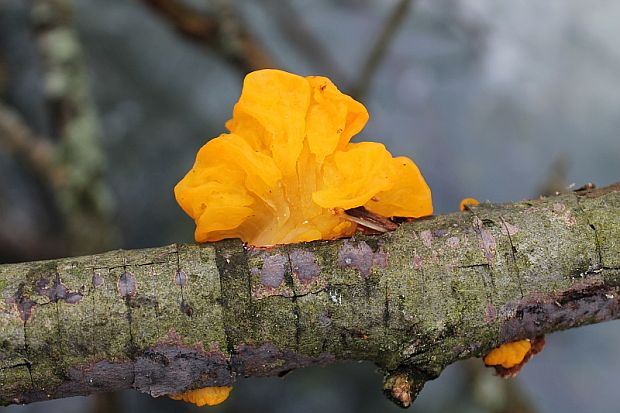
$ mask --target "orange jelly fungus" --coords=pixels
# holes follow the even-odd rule
[[[357,224],[348,220],[342,211],[362,206],[371,212],[386,217],[420,217],[432,214],[431,192],[416,165],[407,157],[393,158],[383,144],[371,142],[350,143],[351,138],[363,128],[370,116],[363,105],[339,91],[329,79],[317,76],[303,77],[282,71],[269,69],[252,72],[246,76],[241,95],[226,126],[229,131],[207,142],[198,152],[194,166],[175,187],[175,196],[181,207],[196,223],[195,238],[198,243],[237,237],[252,245],[262,246],[351,236],[355,231]]]
[[[176,400],[181,400],[192,403],[199,407],[206,405],[213,406],[221,403],[227,399],[233,387],[225,386],[220,387],[207,387],[188,391],[181,394],[169,395],[170,398]]]
[[[465,199],[461,200],[459,208],[461,212],[465,211],[469,206],[475,206],[480,204],[481,203],[477,200],[473,198],[463,198]]]
[[[521,363],[531,348],[531,344],[530,340],[527,339],[506,343],[494,349],[484,357],[484,363],[488,366],[495,366],[500,365],[506,369],[511,368]]]

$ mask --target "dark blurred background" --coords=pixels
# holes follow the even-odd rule
[[[208,139],[223,132],[246,72],[263,67],[276,67],[304,75],[318,74],[330,77],[340,88],[363,102],[371,113],[370,123],[357,139],[383,141],[393,154],[412,156],[432,188],[437,213],[454,211],[463,196],[500,202],[553,193],[591,182],[604,186],[620,179],[620,3],[613,0],[512,1],[478,0],[318,0],[308,1],[260,0],[0,0],[0,263],[92,253],[115,248],[137,248],[192,241],[193,224],[176,205],[171,192],[174,185],[192,165],[196,150]],[[499,380],[477,360],[458,363],[426,387],[412,409],[431,412],[617,412],[620,401],[616,375],[620,368],[619,334],[617,321],[547,336],[547,348],[524,368],[517,380]],[[326,368],[295,371],[284,379],[251,379],[238,381],[229,400],[210,412],[397,412],[381,395],[381,375],[369,363],[350,363]],[[74,398],[0,409],[7,412],[70,412],[198,411],[194,406],[128,391],[116,394]]]

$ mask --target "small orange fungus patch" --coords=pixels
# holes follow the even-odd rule
[[[506,343],[494,349],[484,357],[484,363],[488,366],[500,366],[507,369],[514,367],[522,362],[530,350],[532,346],[529,339],[528,339]]]
[[[181,400],[192,403],[199,407],[206,405],[213,406],[221,403],[227,399],[233,387],[225,386],[220,387],[207,387],[188,391],[181,394],[169,395],[170,398],[176,400]]]
[[[475,206],[480,204],[481,203],[477,200],[473,198],[463,198],[465,199],[461,200],[459,208],[461,212],[465,211],[469,206]]]
[[[277,70],[268,69],[252,72],[246,76],[241,95],[226,126],[230,132],[210,140],[198,152],[194,166],[175,187],[175,196],[181,207],[196,223],[195,238],[198,243],[236,237],[252,245],[262,246],[351,236],[356,230],[358,224],[348,219],[342,211],[359,207],[384,217],[420,217],[432,214],[431,192],[416,165],[407,157],[392,157],[383,144],[371,142],[350,143],[351,138],[363,129],[369,116],[363,105],[339,91],[328,78],[316,76],[304,77]]]
[[[545,343],[545,338],[541,335],[529,340],[527,339],[515,341],[504,344],[494,349],[484,357],[485,364],[489,367],[494,367],[497,375],[504,378],[515,377],[526,363],[535,355],[539,353],[543,350]]]

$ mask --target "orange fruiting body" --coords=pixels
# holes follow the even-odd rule
[[[362,129],[368,120],[368,113],[363,105],[338,90],[328,78],[315,76],[304,77],[277,70],[268,69],[252,72],[246,76],[241,95],[226,126],[230,132],[210,140],[198,152],[194,166],[175,187],[175,196],[181,207],[196,223],[195,238],[199,243],[237,237],[252,245],[262,246],[351,236],[358,225],[344,217],[341,211],[362,206],[373,213],[386,217],[419,217],[432,214],[431,192],[416,165],[406,157],[393,158],[382,144],[373,142],[349,143],[350,139]]]
[[[225,386],[221,386],[219,387],[208,387],[192,390],[179,394],[169,395],[170,398],[176,400],[181,400],[192,403],[199,407],[206,405],[213,406],[221,403],[227,399],[233,387]]]
[[[459,208],[461,212],[465,211],[468,207],[473,206],[479,205],[480,203],[479,201],[473,198],[463,198],[465,199],[461,200]]]
[[[489,352],[484,358],[484,363],[488,366],[500,366],[509,369],[521,363],[524,359],[532,347],[530,340],[525,339],[503,344]]]

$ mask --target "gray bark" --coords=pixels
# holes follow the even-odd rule
[[[200,245],[179,245],[38,262],[0,265],[0,400],[3,405],[130,388],[158,396],[205,386],[231,385],[238,377],[281,375],[294,368],[346,360],[371,360],[386,372],[385,393],[401,405],[407,405],[426,381],[437,377],[447,365],[464,358],[479,357],[502,343],[616,318],[620,315],[620,183],[610,187],[503,205],[483,204],[466,212],[437,216],[402,224],[397,230],[378,236],[356,236],[351,239],[294,244],[268,249],[249,248],[236,240]]]

